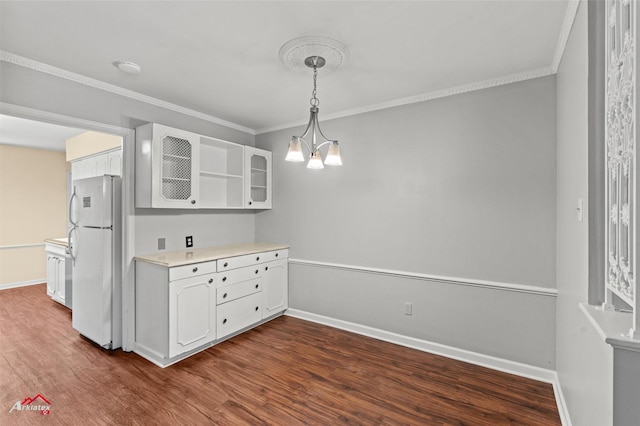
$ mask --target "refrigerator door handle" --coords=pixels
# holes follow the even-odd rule
[[[70,197],[68,210],[69,222],[75,227],[77,226],[77,222],[74,221],[72,216],[73,210],[72,205],[73,207],[73,200],[76,196],[75,187],[74,185],[73,190],[73,191]]]
[[[72,261],[75,266],[75,259],[72,240],[72,232],[78,228],[74,223],[74,226],[69,230],[68,235],[68,244],[69,254]]]

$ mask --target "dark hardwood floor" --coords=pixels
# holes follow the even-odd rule
[[[284,425],[299,424],[322,425],[346,424],[475,425],[559,425],[560,421],[551,385],[452,360],[289,317],[281,317],[165,369],[161,369],[133,353],[100,350],[71,329],[71,312],[47,297],[44,284],[0,291],[0,425],[29,424],[89,425],[94,424],[161,424]],[[40,394],[50,402],[50,414],[10,410],[16,402]]]

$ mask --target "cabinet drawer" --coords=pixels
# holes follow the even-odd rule
[[[258,322],[261,320],[261,294],[260,292],[217,306],[217,338],[220,339],[226,336]]]
[[[223,259],[218,260],[218,272],[223,271],[235,269],[243,267],[255,265],[261,262],[263,257],[263,253],[254,253],[254,254],[239,256]]]
[[[262,291],[262,286],[261,279],[254,279],[227,286],[216,288],[217,296],[217,303],[218,305],[229,302],[254,293]]]
[[[267,262],[271,261],[284,259],[288,258],[288,249],[280,249],[282,250],[278,250],[266,252],[263,253],[264,256],[261,257],[261,262]]]
[[[218,260],[218,272],[222,271],[235,269],[247,266],[257,265],[258,264],[288,257],[288,249],[283,249],[281,250],[277,250],[265,252],[261,252],[248,255],[239,256]]]
[[[232,285],[237,283],[262,277],[263,275],[264,269],[258,265],[253,265],[255,266],[250,266],[222,272],[218,274],[218,287]]]
[[[169,281],[197,276],[210,273],[216,273],[216,264],[215,260],[210,262],[205,262],[169,268]]]

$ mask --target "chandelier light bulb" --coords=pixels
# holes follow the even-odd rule
[[[291,140],[289,146],[288,152],[285,160],[295,162],[304,162],[304,157],[302,152],[301,143],[300,139],[294,136]]]
[[[342,165],[342,162],[340,154],[339,146],[337,141],[333,141],[329,147],[326,158],[323,164],[330,165]]]
[[[316,150],[316,151],[311,154],[310,157],[309,161],[307,165],[307,168],[312,169],[323,169],[324,167],[321,156],[319,151]]]

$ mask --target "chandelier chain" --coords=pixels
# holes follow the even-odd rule
[[[316,107],[320,104],[319,100],[316,96],[317,92],[317,63],[314,63],[314,67],[313,68],[314,72],[313,77],[313,86],[312,97],[310,101],[311,106]]]

